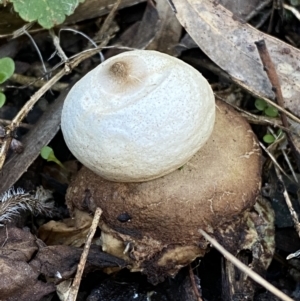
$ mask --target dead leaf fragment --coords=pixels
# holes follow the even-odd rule
[[[30,265],[34,270],[39,272],[39,274],[43,275],[47,282],[58,284],[64,279],[65,280],[74,276],[83,250],[79,248],[61,245],[56,245],[54,246],[48,246],[40,249],[32,261],[30,261]],[[88,256],[85,268],[85,273],[88,273],[92,271],[110,267],[125,267],[126,262],[121,259],[100,251],[100,246],[92,245]]]
[[[92,222],[92,217],[88,213],[78,210],[74,210],[74,218],[65,219],[61,222],[57,221],[51,221],[43,225],[39,228],[38,235],[40,239],[44,241],[48,245],[66,245],[79,247],[84,244]]]
[[[262,1],[258,0],[220,0],[220,4],[222,5],[229,10],[236,16],[242,20],[246,19],[247,16],[251,13],[256,10],[258,6]]]
[[[297,49],[273,37],[259,31],[250,25],[241,23],[234,17],[233,13],[226,9],[221,5],[212,0],[172,0],[177,11],[176,15],[180,22],[199,46],[211,59],[231,76],[234,81],[255,94],[263,96],[267,98],[274,99],[274,94],[270,83],[265,73],[257,51],[254,42],[260,40],[264,39],[266,43],[281,82],[282,93],[285,100],[284,106],[298,116],[300,116],[299,96],[300,92],[300,50]]]
[[[158,12],[153,1],[151,0],[147,2],[147,4],[143,16],[142,20],[137,22],[132,25],[115,41],[114,46],[122,46],[134,48],[139,49],[144,49],[152,42],[156,35],[160,27],[160,24]],[[117,49],[109,49],[106,54],[106,58],[108,58],[118,54],[125,50]]]
[[[23,261],[13,260],[4,256],[3,258],[0,258],[0,270],[1,274],[0,289],[0,301],[16,301],[14,300],[23,301],[39,301],[43,297],[50,293],[55,291],[55,285],[48,283],[44,283],[38,279],[39,273],[33,270],[29,265],[29,264]]]
[[[172,55],[176,54],[174,48],[178,43],[180,39],[182,30],[181,24],[179,22],[176,17],[175,17],[171,7],[167,1],[157,1],[156,8],[158,12],[159,18],[159,28],[152,42],[148,45],[147,50],[155,50]]]
[[[29,263],[28,263],[38,250],[41,243],[29,232],[16,228],[3,228],[0,229],[0,272],[1,276],[0,287],[0,301],[16,301],[14,300],[23,301],[39,301],[43,297],[56,290],[54,284],[42,282],[39,278],[40,273],[31,267]]]

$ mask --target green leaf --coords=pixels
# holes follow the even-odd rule
[[[15,11],[25,20],[29,22],[36,21],[44,28],[49,29],[55,26],[64,22],[66,16],[71,15],[82,0],[63,0],[65,1],[57,0],[12,0],[14,7]]]
[[[255,102],[255,107],[260,111],[264,111],[265,109],[265,107],[266,109],[268,105],[267,104],[263,99],[256,99]]]
[[[49,157],[53,154],[54,154],[53,149],[48,146],[44,146],[41,150],[41,152],[40,153],[42,158],[46,160],[48,160]]]
[[[277,117],[278,115],[278,111],[275,107],[269,106],[264,110],[265,115],[271,117]]]
[[[54,152],[52,148],[48,146],[44,146],[41,150],[40,154],[42,158],[48,161],[48,162],[50,161],[54,162],[63,168],[65,168],[63,164],[58,160],[54,154]]]
[[[284,133],[282,129],[278,129],[277,134],[278,138],[281,138],[284,134]]]
[[[8,57],[5,57],[0,59],[0,84],[1,84],[11,77],[14,72],[15,68],[15,64],[13,60],[12,59]]]
[[[264,142],[269,143],[267,144],[272,144],[275,140],[274,136],[270,134],[266,134],[263,138]]]
[[[0,94],[0,108],[5,104],[6,98],[5,93],[4,95],[1,91]]]

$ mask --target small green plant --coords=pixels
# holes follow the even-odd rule
[[[278,115],[278,110],[274,107],[268,104],[265,100],[261,99],[256,99],[255,102],[255,106],[257,109],[258,110],[264,113],[266,116],[271,117],[277,117]]]
[[[20,17],[26,21],[30,22],[37,21],[43,28],[49,29],[59,24],[63,23],[66,17],[67,16],[71,15],[79,4],[80,3],[84,2],[84,0],[67,0],[63,1],[59,0],[25,0],[10,0],[14,7],[14,10],[19,13]],[[6,5],[6,1],[0,0],[0,4]]]
[[[0,84],[4,83],[7,80],[13,75],[15,69],[15,65],[14,61],[10,58],[9,57],[5,57],[0,59]],[[6,100],[6,97],[4,93],[0,91],[0,108],[3,106]]]
[[[263,141],[268,144],[273,144],[271,143],[275,142],[276,138],[271,133],[267,133],[265,136],[264,134]],[[281,129],[279,129],[277,133],[277,139],[280,139],[282,137],[283,133]]]
[[[275,137],[274,136],[270,134],[267,134],[263,137],[263,141],[268,144],[272,144],[275,140]]]
[[[54,162],[64,169],[65,169],[64,165],[57,159],[52,148],[48,146],[44,146],[41,150],[40,154],[42,158],[48,161]]]

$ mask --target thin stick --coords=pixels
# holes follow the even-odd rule
[[[263,278],[248,267],[240,261],[234,256],[226,250],[214,239],[204,231],[201,228],[199,231],[205,238],[207,240],[228,260],[233,263],[236,267],[246,274],[259,284],[265,288],[277,297],[284,301],[295,301],[289,297],[285,294],[279,290]]]
[[[64,69],[61,70],[42,87],[36,92],[22,108],[14,118],[11,123],[11,124],[6,127],[5,136],[0,152],[0,171],[4,164],[9,147],[12,139],[12,135],[13,131],[17,128],[25,117],[42,95],[46,92],[57,82],[65,75],[69,73],[73,69],[78,66],[81,62],[99,52],[99,50],[103,48],[102,44],[96,48],[83,52],[79,55],[74,58],[68,65],[66,64]]]
[[[15,73],[10,77],[10,81],[23,85],[23,87],[18,87],[12,86],[15,88],[21,89],[22,88],[27,88],[29,85],[34,87],[39,88],[46,84],[48,82],[41,78],[31,77],[32,76],[27,76],[20,74]],[[52,90],[62,92],[60,91],[65,91],[68,86],[68,84],[66,83],[62,83],[58,82],[52,86]],[[11,84],[7,87],[12,88]]]
[[[290,176],[286,174],[284,170],[283,170],[279,164],[276,159],[263,144],[259,141],[259,144],[264,151],[265,151],[272,161],[274,163],[275,167],[276,167],[286,176],[292,181],[294,180],[290,177]]]
[[[300,13],[297,9],[292,6],[285,4],[283,4],[283,7],[288,10],[292,12],[297,19],[300,20]]]
[[[236,79],[234,79],[235,84],[236,83],[247,91],[254,96],[262,99],[277,109],[278,111],[283,113],[295,122],[300,123],[300,119],[296,116],[285,109],[273,101],[269,99],[263,95],[259,94],[244,83],[243,82]]]
[[[192,269],[191,265],[189,263],[189,274],[192,285],[193,291],[197,299],[197,301],[203,301],[199,293],[195,280],[195,276]]]
[[[33,127],[33,125],[31,124],[25,123],[21,123],[20,122],[19,127],[27,129],[32,129]],[[11,124],[11,120],[4,119],[0,118],[0,128],[2,123],[2,125],[7,125]],[[3,127],[3,132],[5,132],[4,128]]]
[[[87,35],[80,31],[76,30],[72,28],[61,28],[59,31],[59,40],[61,35],[61,34],[63,31],[67,31],[72,32],[76,34],[78,34],[85,38],[86,39],[96,48],[97,48],[97,46],[96,42]],[[100,62],[102,63],[105,59],[101,51],[99,53]]]
[[[282,126],[282,121],[279,119],[278,119],[271,117],[263,116],[259,116],[255,114],[253,114],[227,101],[226,100],[215,93],[214,92],[215,97],[226,103],[238,111],[242,113],[240,114],[247,119],[249,123],[268,125],[279,128],[285,131],[291,131],[291,130]]]
[[[102,210],[98,207],[95,212],[91,227],[90,228],[86,243],[83,250],[78,267],[77,272],[72,285],[69,291],[68,297],[67,297],[66,301],[76,301],[77,296],[83,272],[92,240],[97,229],[102,212]]]
[[[108,30],[114,17],[117,10],[122,0],[117,0],[117,1],[112,8],[109,14],[106,18],[98,34],[97,35],[101,38]]]
[[[65,75],[71,72],[71,70],[78,66],[81,62],[97,53],[98,51],[103,49],[107,42],[108,41],[103,41],[99,46],[93,49],[84,51],[73,59],[68,58],[70,62],[66,62],[63,69],[60,71],[30,98],[30,99],[22,108],[12,121],[12,122],[6,129],[5,137],[0,150],[0,171],[1,171],[5,161],[6,157],[12,138],[12,133],[19,125],[23,119],[28,113],[43,94],[48,90],[58,81]],[[105,22],[105,26],[111,22],[111,19],[119,5],[121,1],[120,0],[116,2],[109,15],[107,22]]]
[[[267,75],[272,86],[272,88],[274,92],[279,106],[283,107],[284,109],[284,99],[282,93],[280,82],[274,65],[269,54],[266,44],[264,40],[260,40],[260,41],[255,42],[256,46],[262,62],[264,66],[264,70],[266,71]],[[289,126],[286,114],[282,113],[281,115],[283,127],[284,125],[287,129]]]
[[[68,58],[63,50],[60,45],[60,40],[55,33],[53,29],[50,29],[49,32],[53,40],[53,43],[57,51],[58,56],[61,58],[62,62],[66,63],[67,62],[69,61],[69,58]]]
[[[255,42],[256,46],[265,70],[272,86],[272,88],[275,94],[277,102],[280,107],[284,108],[284,99],[282,93],[280,82],[274,65],[269,54],[266,44],[264,40],[260,40],[260,41]],[[300,168],[300,163],[298,159],[298,151],[294,145],[291,133],[288,132],[287,135],[288,140],[298,168],[299,170]],[[287,114],[281,112],[282,125],[287,128],[289,128],[289,122],[288,124]]]
[[[300,237],[300,225],[297,214],[294,209],[288,193],[285,185],[280,172],[278,168],[275,165],[275,170],[278,178],[283,188],[283,195],[284,197],[289,210],[294,224],[294,226],[297,232],[299,237]]]
[[[42,87],[36,92],[22,108],[12,121],[11,124],[6,127],[5,136],[0,152],[0,170],[1,170],[4,164],[6,158],[7,152],[11,143],[13,131],[18,127],[21,122],[32,108],[34,105],[47,90],[51,88],[51,86],[55,83],[66,74],[65,69],[63,69],[60,71]]]

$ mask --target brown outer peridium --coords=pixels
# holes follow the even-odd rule
[[[145,266],[145,262],[157,262],[160,266],[168,264],[161,258],[161,254],[167,254],[166,250],[181,246],[200,249],[196,250],[193,256],[202,255],[206,245],[200,235],[198,229],[203,229],[210,232],[217,227],[229,221],[254,204],[260,187],[261,171],[261,152],[255,137],[247,121],[230,107],[222,102],[216,102],[216,121],[214,130],[209,140],[199,152],[187,163],[181,168],[163,177],[150,181],[138,183],[119,183],[107,181],[85,168],[81,169],[68,189],[67,200],[69,208],[76,207],[93,211],[98,205],[103,211],[102,227],[105,233],[110,232],[114,237],[124,242],[123,248],[130,241],[131,255],[139,262],[138,266]],[[126,222],[120,222],[117,217],[125,213],[131,220]],[[186,259],[183,264],[188,263]],[[115,252],[120,254],[120,250]]]

